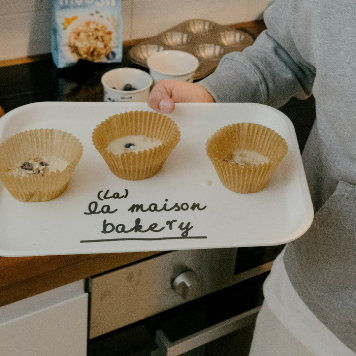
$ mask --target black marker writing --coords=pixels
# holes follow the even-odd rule
[[[172,230],[173,228],[173,223],[178,221],[176,220],[172,220],[170,221],[166,221],[166,225],[168,225],[169,229]]]
[[[190,225],[190,222],[186,223],[188,224],[185,224],[185,226],[183,222],[179,224],[178,228],[182,231],[183,231],[181,235],[181,236],[185,237],[189,237],[188,236],[189,231],[194,227]]]
[[[120,223],[116,225],[110,222],[105,219],[103,222],[103,228],[101,233],[106,234],[114,232],[119,233],[128,233],[133,232],[138,233],[145,233],[150,231],[155,232],[160,232],[168,226],[171,231],[174,223],[178,221],[176,220],[166,221],[166,226],[159,227],[158,223],[151,223],[146,229],[141,223],[141,218],[136,218],[135,222],[133,227],[129,228],[124,224]],[[188,237],[189,232],[193,227],[190,222],[186,223],[182,222],[177,227],[182,231],[181,236],[184,237]]]
[[[125,194],[123,195],[121,195],[117,192],[111,194],[113,195],[109,196],[109,190],[106,190],[106,191],[102,197],[102,195],[103,191],[99,191],[97,195],[97,197],[99,200],[112,199],[118,199],[127,198],[129,193],[127,189],[125,189]]]
[[[171,206],[168,206],[168,199],[165,199],[165,203],[161,206],[160,206],[156,203],[151,203],[146,207],[142,204],[132,204],[128,211],[132,213],[137,212],[156,212],[167,211],[165,212],[174,211],[182,211],[193,210],[191,211],[199,210],[199,211],[203,210],[207,208],[207,206],[200,207],[200,203],[192,203],[191,205],[187,203],[175,203]]]
[[[135,225],[131,228],[127,230],[125,224],[117,224],[116,226],[112,223],[107,223],[105,219],[103,222],[103,229],[101,232],[105,234],[110,233],[114,231],[117,233],[122,233],[139,232],[144,233],[149,231],[158,232],[162,231],[165,227],[164,227],[157,229],[158,225],[157,223],[151,223],[147,229],[143,229],[143,225],[141,225],[141,221],[138,217],[135,221]]]
[[[108,205],[103,205],[103,206],[99,208],[99,204],[95,201],[92,201],[88,206],[88,212],[84,212],[85,215],[100,214],[111,214],[115,213],[118,209],[111,210],[111,207]]]

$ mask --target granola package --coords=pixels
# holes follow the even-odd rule
[[[100,63],[108,63],[121,62],[122,58],[122,27],[121,0],[52,0],[52,22],[51,45],[52,55],[54,62],[58,68],[62,68],[71,66],[75,64],[80,60],[85,60]]]

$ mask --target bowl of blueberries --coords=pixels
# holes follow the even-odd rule
[[[150,90],[153,83],[152,77],[146,72],[142,70],[134,68],[117,68],[107,72],[103,75],[101,80],[104,90],[104,102],[146,102]]]

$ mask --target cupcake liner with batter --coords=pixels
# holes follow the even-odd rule
[[[42,202],[54,199],[63,193],[67,187],[74,170],[82,155],[83,151],[83,147],[80,141],[76,137],[69,133],[60,130],[52,129],[35,129],[21,132],[12,136],[0,144],[0,179],[11,195],[17,200],[25,202]],[[37,157],[55,157],[67,161],[68,165],[63,171],[47,172],[40,174],[34,174],[23,176],[16,176],[8,173],[15,167],[20,167],[22,163]]]
[[[132,111],[114,115],[99,124],[94,130],[92,136],[92,140],[94,145],[104,159],[112,173],[120,178],[133,181],[147,179],[157,174],[162,168],[165,162],[173,150],[180,140],[180,131],[175,122],[166,116],[155,112],[143,111]],[[126,152],[120,155],[116,155],[106,150],[109,143],[118,138],[133,135],[143,135],[161,140],[163,143],[156,147],[136,152]]]
[[[214,167],[222,184],[228,189],[234,192],[241,193],[252,193],[261,191],[266,187],[278,165],[286,154],[288,150],[287,142],[281,136],[271,129],[261,125],[249,123],[238,123],[229,125],[222,128],[215,132],[208,140],[206,144],[206,152]],[[248,150],[257,152],[268,158],[269,162],[265,163],[241,165],[233,162],[228,158],[237,150]]]

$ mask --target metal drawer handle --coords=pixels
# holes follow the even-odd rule
[[[254,323],[261,307],[260,306],[226,320],[174,342],[171,342],[163,331],[164,330],[157,330],[155,341],[159,348],[151,352],[151,356],[177,356],[201,346],[237,330]]]
[[[196,275],[193,271],[189,270],[186,270],[177,276],[174,280],[172,284],[172,289],[185,300],[187,301],[192,300],[198,296],[199,286],[198,280]]]

